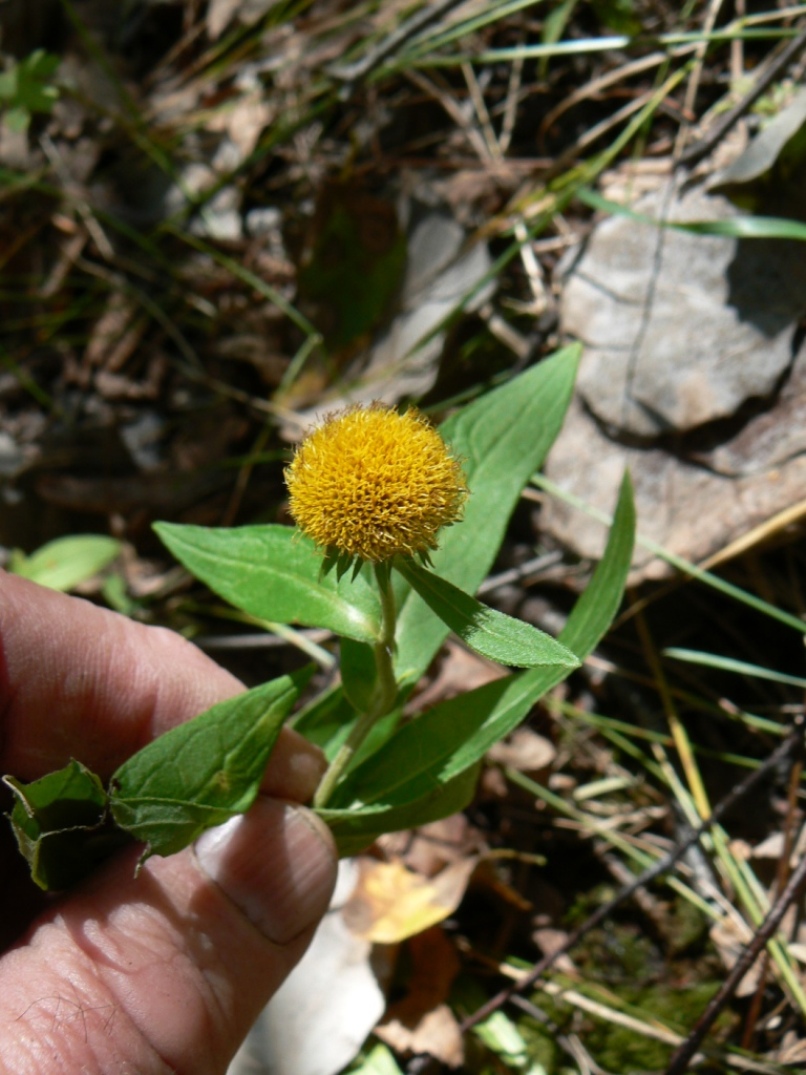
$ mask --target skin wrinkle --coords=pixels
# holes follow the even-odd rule
[[[133,875],[139,847],[122,851],[66,896],[46,897],[33,884],[10,836],[0,844],[0,907],[9,940],[17,942],[0,957],[0,1075],[54,1075],[62,1071],[100,1075],[220,1075],[263,1005],[304,951],[328,902],[335,874],[335,854],[327,832],[293,804],[310,797],[324,766],[323,757],[293,732],[283,730],[264,781],[266,793],[244,818],[243,842],[233,848],[222,845],[221,870],[203,868],[192,849],[147,862],[136,879]],[[0,654],[6,659],[0,700],[9,734],[0,751],[0,769],[30,780],[76,756],[105,775],[143,741],[243,689],[240,683],[180,636],[129,621],[84,601],[46,590],[0,571]],[[258,920],[280,943],[271,942],[254,923]]]
[[[176,724],[245,689],[239,680],[215,664],[187,640],[165,628],[137,624],[83,600],[54,593],[37,593],[38,603],[27,600],[32,584],[0,572],[0,645],[5,654],[4,681],[0,681],[0,709],[5,737],[0,743],[0,771],[28,781],[64,765],[81,750],[78,759],[105,779],[130,755]],[[308,801],[326,765],[321,753],[288,728],[281,731],[262,787],[286,798]],[[64,651],[77,653],[70,666],[83,669],[80,675],[67,678],[62,675]],[[47,707],[48,718],[32,723],[25,715]],[[110,714],[114,714],[114,735],[110,735]]]
[[[16,688],[12,686],[10,680],[2,627],[2,616],[0,612],[0,757],[2,757],[5,749],[7,717],[9,710],[15,705]]]
[[[45,983],[41,1001],[29,1005],[19,1016],[22,1025],[30,1027],[40,1061],[44,1064],[54,1050],[60,1053],[62,1071],[83,1070],[91,1055],[98,1065],[85,1070],[107,1075],[107,1050],[102,1048],[114,1025],[114,1040],[109,1042],[111,1054],[145,1058],[151,1052],[168,1071],[179,1071],[171,1052],[172,1028],[163,1026],[160,1045],[148,1036],[159,1033],[150,1010],[157,995],[168,1010],[176,997],[182,997],[182,1024],[193,1026],[192,1037],[207,1044],[205,1052],[213,1072],[226,1066],[227,1006],[235,1004],[235,991],[227,983],[226,969],[209,944],[199,945],[202,915],[183,913],[176,895],[144,870],[134,884],[145,883],[141,900],[110,908],[108,915],[85,916],[70,910],[58,912],[34,931],[29,947],[46,967],[55,962],[60,968],[52,994]],[[191,905],[195,889],[211,889],[201,872],[193,868],[180,888],[179,902]],[[226,930],[227,909],[219,908],[216,918]],[[64,995],[64,982],[69,982],[75,994],[73,998]],[[213,900],[220,903],[226,898],[214,890]],[[154,1071],[151,1061],[136,1070]],[[128,868],[133,872],[134,854],[130,854]],[[69,1012],[79,1011],[83,1017],[77,1021]],[[133,939],[132,924],[137,923],[137,940]],[[162,952],[167,945],[170,956],[166,961]],[[115,1011],[114,1024],[109,1021],[109,1011]],[[196,921],[196,933],[187,927]],[[79,992],[76,982],[85,984]]]
[[[42,970],[41,997],[64,996],[63,980],[93,982],[78,999],[91,995],[99,1012],[108,1001],[118,1009],[114,1024],[114,1047],[123,1055],[142,1058],[144,1045],[154,1054],[135,1070],[153,1073],[153,1056],[160,1057],[160,1068],[189,1075],[223,1071],[231,1055],[231,1023],[236,1017],[244,1035],[266,1000],[263,967],[273,964],[289,970],[309,942],[313,927],[306,927],[296,938],[280,946],[268,940],[247,918],[235,914],[228,896],[209,879],[189,850],[169,859],[151,858],[135,881],[132,876],[137,853],[135,848],[84,885],[66,907],[55,909],[33,933],[29,949]],[[103,1042],[95,1039],[106,1034],[107,1016],[89,1016],[80,1026],[66,1017],[59,1022],[59,1045],[76,1065],[61,1065],[61,1070],[82,1070],[80,1061],[90,1053],[104,1059]],[[276,871],[282,875],[284,859],[294,855],[296,846],[279,833],[264,845]],[[316,877],[307,871],[275,898],[280,905],[300,897]],[[104,873],[118,877],[130,897],[120,904],[116,888],[99,899],[97,885],[105,889]],[[2,990],[0,1008],[13,1011],[15,997]],[[192,1042],[204,1063],[186,1061],[188,1042]],[[24,1021],[39,1034],[41,1022],[31,1010]],[[177,1030],[170,1014],[181,1001],[181,1029]],[[235,980],[230,969],[233,962],[250,970]],[[17,949],[6,958],[19,963],[25,950]],[[108,1075],[105,1062],[88,1070]],[[255,830],[244,832],[244,841],[254,844]],[[13,966],[3,980],[17,984]],[[51,1006],[47,1008],[46,1030],[54,1018]],[[42,1047],[40,1072],[49,1056]],[[318,911],[323,911],[327,901],[321,893]],[[50,1030],[45,1045],[57,1030]]]
[[[104,1075],[107,1070],[107,1052],[112,1056],[121,1051],[121,1036],[126,1035],[124,1048],[131,1056],[154,1051],[130,1010],[130,997],[108,980],[103,969],[112,967],[107,944],[103,949],[93,942],[90,933],[97,932],[100,938],[111,941],[112,937],[101,932],[110,927],[110,920],[102,922],[88,918],[87,925],[94,925],[96,930],[82,929],[67,915],[57,911],[35,930],[29,942],[29,950],[40,955],[44,966],[58,965],[57,992],[43,997],[23,1013],[37,1040],[48,1027],[43,1015],[42,1024],[37,1019],[37,1009],[47,1010],[55,1003],[56,1009],[51,1018],[50,1034],[54,1036],[54,1048],[62,1057],[66,1046],[74,1052],[84,1071],[87,1059],[84,1052],[90,1052],[98,1065],[88,1070]],[[77,1033],[77,1025],[69,1015],[61,1017],[62,1005],[76,1008],[82,1015],[81,1031]],[[136,941],[145,954],[150,950],[144,943],[149,931],[144,929]],[[130,956],[118,961],[120,970],[125,973],[132,961]],[[65,983],[69,984],[75,994],[72,999],[62,995]],[[136,903],[133,909],[142,923],[144,906]],[[121,936],[121,944],[131,952],[133,945],[129,938]],[[106,1050],[99,1048],[114,1032],[114,1040]],[[42,1047],[42,1059],[48,1055],[47,1038]],[[166,1070],[175,1070],[161,1057]],[[151,953],[152,964],[159,960]],[[82,983],[84,987],[80,992],[76,983]]]
[[[25,600],[28,583],[3,575],[0,608],[0,637],[11,639],[6,648],[6,680],[14,699],[5,698],[7,735],[0,763],[20,778],[30,778],[65,764],[75,752],[76,743],[87,746],[87,755],[80,759],[105,778],[134,751],[176,722],[244,689],[237,679],[213,664],[186,640],[168,630],[136,624],[80,599],[54,594],[29,609]],[[29,728],[22,714],[40,709],[46,696],[48,710],[60,719],[49,724],[47,737]],[[76,653],[70,665],[83,670],[79,675],[64,677],[62,663],[64,649]],[[108,736],[109,711],[115,714],[115,737]],[[11,628],[24,620],[24,634]]]
[[[60,970],[49,993],[49,977],[44,977],[40,994],[17,1017],[11,1025],[16,1030],[13,1075],[20,1073],[18,1061],[19,1049],[24,1046],[26,1056],[34,1063],[30,1070],[38,1074],[58,1055],[60,1070],[86,1072],[90,1075],[109,1075],[110,1065],[122,1051],[133,1060],[137,1071],[157,1072],[153,1065],[155,1050],[126,1012],[126,1008],[108,988],[88,959],[77,949],[71,951],[62,945],[58,957]],[[159,1058],[164,1071],[174,1071],[163,1058]],[[50,935],[48,944],[60,938]],[[73,995],[65,994],[66,985]],[[53,951],[46,967],[53,961]],[[82,983],[84,987],[81,991],[77,983]]]

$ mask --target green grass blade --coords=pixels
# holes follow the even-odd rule
[[[738,674],[758,679],[762,679],[806,689],[806,679],[790,675],[739,660],[714,654],[677,647],[671,647],[664,650],[665,656],[678,660]]]

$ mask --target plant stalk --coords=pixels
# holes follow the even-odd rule
[[[395,648],[396,610],[389,568],[383,564],[375,564],[374,568],[381,599],[381,637],[373,647],[377,676],[377,690],[374,702],[366,712],[361,714],[346,740],[339,750],[323,776],[313,800],[314,808],[321,808],[325,806],[338,782],[349,766],[356,751],[363,742],[378,719],[387,714],[394,705],[398,691],[394,672],[393,657]]]

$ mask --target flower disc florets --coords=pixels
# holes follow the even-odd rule
[[[290,494],[290,511],[300,529],[331,554],[379,563],[399,554],[424,554],[437,547],[437,531],[459,519],[468,492],[462,469],[430,422],[413,408],[402,414],[378,402],[368,407],[355,407],[331,416],[303,440],[285,474]]]

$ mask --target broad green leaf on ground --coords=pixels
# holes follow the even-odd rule
[[[462,521],[441,533],[439,549],[431,556],[435,572],[463,590],[473,593],[487,574],[501,545],[509,520],[524,486],[543,460],[559,432],[571,397],[581,348],[573,344],[462,409],[439,428],[464,467],[470,491]],[[398,610],[396,670],[399,678],[412,685],[424,671],[449,632],[446,626],[435,618],[425,602],[406,585],[395,585]]]
[[[307,669],[282,677],[216,705],[199,716],[166,732],[125,762],[110,779],[110,809],[117,824],[147,846],[146,854],[170,855],[190,844],[201,832],[247,810],[256,797],[272,748],[283,723],[311,672]]]
[[[16,551],[12,555],[9,566],[11,572],[49,588],[65,592],[90,578],[108,566],[121,551],[121,543],[115,539],[104,535],[85,534],[65,536],[47,543],[28,556]]]
[[[317,811],[331,829],[341,858],[357,854],[385,833],[414,828],[451,815],[465,808],[473,797],[478,777],[478,766],[472,766],[444,784],[432,786],[428,792],[411,801],[398,806],[382,803],[358,810],[352,809],[340,810],[327,808]]]
[[[507,665],[523,668],[549,665],[562,666],[568,669],[578,667],[579,663],[575,655],[548,635],[530,624],[506,615],[483,604],[459,588],[413,561],[401,559],[394,565],[436,616],[466,643],[470,648],[491,660]]]
[[[10,776],[5,776],[2,781],[14,792],[16,799],[10,818],[19,849],[28,862],[33,880],[43,890],[52,891],[65,889],[80,880],[112,852],[131,838],[109,824],[107,795],[98,776],[73,759],[68,765],[28,784],[23,783]]]
[[[481,760],[491,745],[511,732],[526,716],[538,699],[569,675],[569,668],[537,667],[493,682],[440,704],[402,727],[370,758],[355,768],[335,790],[330,805],[335,809],[402,807],[432,793]],[[631,484],[625,476],[605,553],[585,591],[573,609],[559,640],[582,661],[594,649],[611,623],[621,601],[631,561],[635,522]]]
[[[19,132],[26,131],[34,113],[51,113],[59,95],[58,88],[51,83],[61,59],[38,48],[19,62],[13,64],[0,74],[0,109],[4,110],[3,119],[10,130]]]
[[[294,528],[272,525],[220,529],[160,522],[155,524],[157,534],[177,559],[212,590],[240,609],[260,619],[328,629],[359,641],[374,642],[379,636],[380,607],[378,597],[362,571],[354,580],[347,575],[338,583],[333,574],[322,575],[323,557],[312,542]]]

